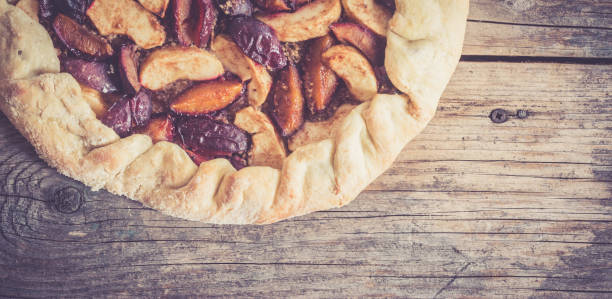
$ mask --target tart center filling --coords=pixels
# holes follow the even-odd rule
[[[398,93],[389,81],[383,65],[386,40],[383,34],[394,9],[393,1],[351,0],[250,0],[49,0],[39,0],[38,17],[50,34],[58,51],[63,71],[70,73],[81,85],[84,97],[101,121],[123,138],[135,133],[149,135],[154,142],[168,141],[180,145],[197,164],[216,158],[226,158],[238,169],[251,164],[280,168],[293,143],[304,144],[309,138],[309,128],[313,126],[328,126],[338,107],[371,100],[378,93]]]

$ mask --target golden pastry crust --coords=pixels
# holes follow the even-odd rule
[[[252,166],[236,171],[226,159],[216,159],[196,166],[179,146],[164,141],[153,145],[149,137],[137,134],[121,139],[114,132],[99,121],[83,97],[79,84],[68,74],[59,73],[59,64],[48,33],[22,11],[0,0],[0,108],[21,133],[31,142],[41,157],[62,173],[83,182],[94,189],[105,188],[114,193],[127,196],[159,211],[182,218],[213,223],[265,224],[312,212],[341,206],[351,201],[373,180],[389,167],[405,145],[425,127],[434,114],[440,97],[460,57],[468,9],[468,0],[409,1],[398,0],[396,12],[388,27],[385,65],[391,82],[405,94],[395,95],[381,94],[345,112],[347,116],[335,118],[328,126],[327,136],[319,130],[310,138],[307,131],[292,148],[293,152],[283,160],[281,168]],[[33,41],[39,42],[39,47],[25,47]]]

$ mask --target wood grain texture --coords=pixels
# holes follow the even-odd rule
[[[464,55],[492,55],[537,57],[612,58],[612,3],[604,0],[593,1],[587,0],[566,1],[562,0],[506,0],[502,1],[484,0],[472,0],[464,51]]]
[[[88,190],[79,183],[64,178],[41,162],[28,144],[2,117],[0,121],[0,187],[0,290],[7,296],[41,296],[51,294],[81,296],[101,295],[146,296],[175,295],[273,297],[409,296],[414,297],[500,296],[601,297],[612,292],[612,156],[612,99],[610,95],[610,65],[540,64],[462,62],[442,100],[438,115],[427,129],[405,149],[398,161],[353,203],[341,209],[317,213],[267,226],[216,226],[171,218],[126,199]],[[75,213],[56,203],[53,194],[69,185],[85,199]],[[529,110],[529,117],[494,125],[488,118],[489,112],[496,108]]]
[[[92,192],[78,182],[63,177],[40,160],[26,141],[0,113],[0,296],[21,297],[65,296],[154,297],[160,296],[281,297],[413,297],[420,298],[479,297],[603,298],[612,296],[612,74],[610,34],[612,5],[609,1],[513,0],[472,0],[465,54],[484,56],[491,62],[462,62],[443,97],[436,117],[424,132],[407,146],[396,163],[354,201],[344,208],[315,213],[268,226],[221,226],[190,222],[166,216],[135,202],[103,192]],[[515,56],[570,58],[569,63],[511,63],[497,62]],[[509,121],[495,125],[488,117],[493,109],[505,109],[509,114]],[[527,119],[517,118],[518,109],[528,111]],[[586,59],[594,64],[581,64]]]

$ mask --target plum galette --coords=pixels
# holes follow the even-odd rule
[[[468,0],[58,0],[0,0],[0,109],[51,166],[97,190],[103,188],[115,194],[124,195],[172,216],[213,223],[258,224],[269,223],[319,210],[342,206],[355,198],[371,181],[388,168],[408,141],[418,134],[433,116],[440,97],[460,57],[468,9]]]

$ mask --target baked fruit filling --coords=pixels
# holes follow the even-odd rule
[[[252,164],[280,168],[283,160],[297,145],[306,143],[309,137],[331,130],[334,121],[359,103],[370,100],[378,93],[397,93],[388,79],[383,65],[387,25],[395,7],[393,1],[353,0],[220,0],[38,0],[38,6],[24,5],[30,8],[29,15],[37,18],[50,34],[58,51],[63,71],[71,74],[81,84],[83,97],[101,121],[122,137],[134,134],[147,134],[155,142],[173,142],[182,147],[197,164],[216,158],[226,158],[238,169]],[[20,0],[30,3],[34,0]]]

